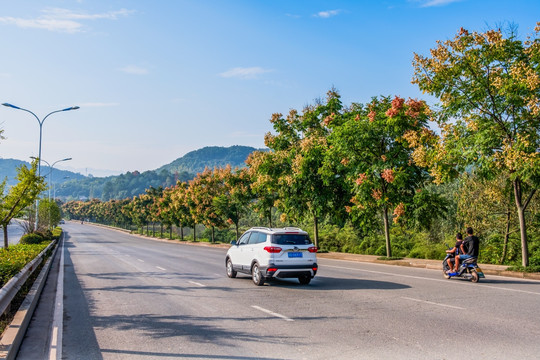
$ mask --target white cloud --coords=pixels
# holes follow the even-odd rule
[[[444,6],[453,3],[461,1],[462,0],[415,0],[416,2],[420,2],[420,7],[427,7]]]
[[[260,75],[266,73],[274,71],[272,70],[266,69],[259,67],[236,67],[219,74],[221,77],[228,78],[252,79],[256,78]]]
[[[341,10],[337,9],[335,10],[333,10],[321,11],[316,14],[313,15],[313,16],[321,18],[329,18],[337,15],[342,12]]]
[[[11,17],[0,17],[0,23],[16,26],[22,28],[44,29],[44,30],[68,33],[74,33],[82,31],[83,25],[80,20],[96,20],[100,19],[115,20],[120,16],[126,16],[132,13],[133,11],[125,9],[103,13],[93,14],[78,13],[67,9],[51,8],[42,11],[42,15],[36,18],[30,19]]]
[[[129,74],[140,75],[144,75],[148,74],[148,70],[145,68],[134,65],[128,65],[124,67],[119,69],[121,71]]]
[[[49,19],[44,18],[32,19],[27,19],[8,17],[0,17],[0,22],[10,25],[14,25],[20,28],[27,28],[42,29],[50,31],[73,33],[78,32],[82,28],[82,24],[71,20]]]

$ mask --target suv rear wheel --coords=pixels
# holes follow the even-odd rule
[[[230,258],[228,258],[226,264],[226,272],[228,277],[231,278],[235,278],[237,274],[238,273],[234,270],[232,262]]]
[[[260,270],[259,265],[260,264],[257,263],[253,264],[251,274],[252,272],[252,279],[255,285],[260,286],[262,286],[264,283],[265,279],[263,275]]]
[[[305,285],[309,284],[311,280],[311,277],[306,275],[302,275],[304,276],[300,276],[298,279],[300,283],[300,284]]]

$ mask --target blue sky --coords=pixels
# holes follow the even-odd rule
[[[247,145],[259,148],[264,146],[264,134],[272,130],[269,120],[274,112],[286,113],[292,108],[300,110],[334,87],[338,89],[345,104],[364,102],[377,95],[397,95],[435,101],[423,96],[411,82],[413,53],[427,54],[437,40],[452,38],[460,28],[481,31],[509,22],[517,24],[523,37],[531,32],[540,17],[540,0],[389,0],[385,1],[215,0],[135,1],[111,0],[1,1],[0,34],[3,45],[0,60],[0,103],[7,102],[32,111],[41,118],[52,111],[76,105],[81,109],[51,115],[43,125],[42,158],[51,163],[67,157],[74,158],[56,167],[101,175],[138,170],[153,170],[191,151],[207,146]],[[39,125],[29,113],[0,106],[0,125],[7,139],[0,142],[0,157],[27,160],[38,153]]]

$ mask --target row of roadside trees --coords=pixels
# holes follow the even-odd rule
[[[274,114],[270,120],[275,131],[264,136],[269,151],[255,152],[248,158],[245,169],[224,168],[204,171],[193,180],[167,188],[151,188],[144,194],[132,199],[104,202],[69,202],[63,208],[71,215],[142,226],[150,222],[194,228],[197,223],[213,230],[234,225],[238,234],[240,219],[253,210],[272,226],[272,216],[277,208],[283,223],[310,222],[314,241],[318,245],[320,224],[332,224],[339,227],[352,225],[360,238],[378,230],[384,237],[386,256],[392,257],[392,229],[404,228],[416,231],[430,231],[445,219],[447,225],[445,231],[455,232],[470,224],[487,233],[496,222],[498,232],[504,234],[501,259],[505,258],[512,232],[518,228],[522,266],[529,266],[529,226],[533,227],[533,252],[540,261],[538,230],[538,202],[535,197],[540,181],[540,55],[539,24],[532,35],[522,42],[513,30],[504,33],[499,29],[478,33],[461,29],[453,39],[438,43],[428,56],[415,54],[413,82],[423,91],[440,99],[441,105],[431,107],[423,100],[379,96],[364,104],[354,103],[346,107],[335,89],[329,91],[326,98],[305,107],[302,111],[292,110],[286,115]]]

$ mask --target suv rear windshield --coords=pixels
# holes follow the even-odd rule
[[[310,240],[308,235],[306,234],[274,234],[272,237],[272,243],[280,245],[306,245],[311,244],[311,240]]]

